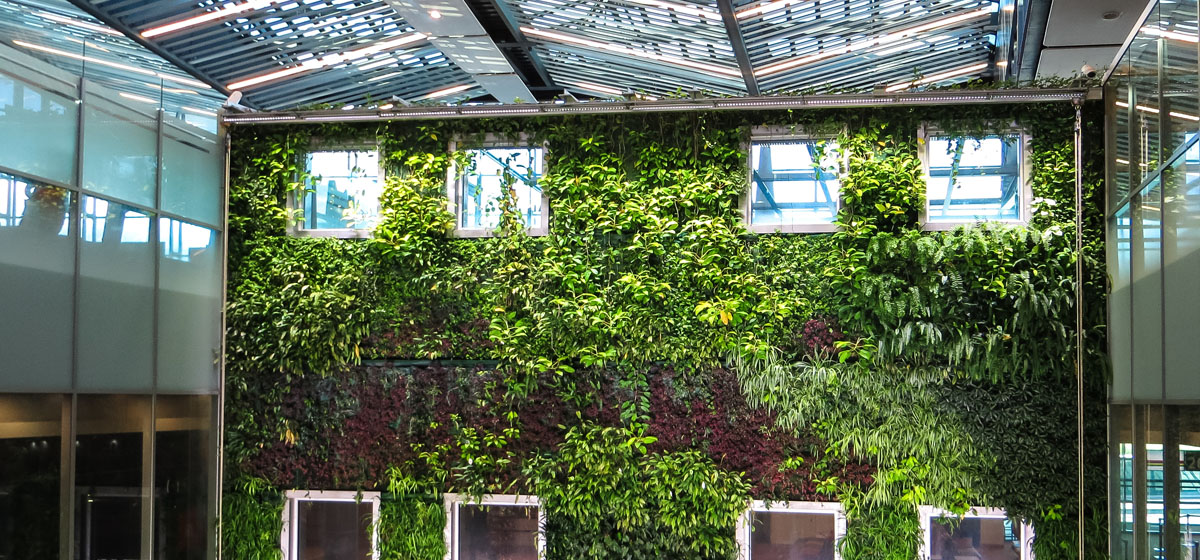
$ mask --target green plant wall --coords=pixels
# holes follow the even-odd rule
[[[1040,558],[1074,556],[1076,501],[1074,334],[1074,109],[1066,104],[802,111],[685,113],[346,125],[248,126],[232,130],[225,518],[249,521],[263,506],[260,487],[248,494],[245,481],[266,481],[270,488],[373,489],[388,492],[381,536],[387,558],[435,558],[441,555],[440,493],[537,493],[545,501],[549,558],[733,558],[733,525],[748,499],[841,500],[851,521],[842,552],[847,559],[913,559],[921,537],[915,506],[929,503],[960,512],[969,505],[999,506],[1034,523]],[[952,133],[983,134],[1016,123],[1030,133],[1036,215],[1027,226],[989,224],[942,232],[922,232],[917,221],[924,202],[917,129],[926,122]],[[739,197],[746,190],[748,130],[754,125],[778,125],[838,136],[845,160],[838,233],[748,235],[739,214]],[[444,197],[447,170],[464,155],[446,151],[451,138],[468,147],[485,133],[527,136],[547,147],[546,175],[539,180],[552,206],[548,236],[530,237],[511,214],[488,239],[454,239]],[[388,169],[383,218],[370,240],[338,240],[288,237],[287,194],[303,187],[302,155],[317,140],[378,140]],[[1087,535],[1089,556],[1104,555],[1104,353],[1099,120],[1085,121],[1085,389],[1087,393]],[[275,527],[245,522],[225,525],[226,541],[258,530],[264,540]],[[226,547],[227,558],[255,558],[243,548]]]

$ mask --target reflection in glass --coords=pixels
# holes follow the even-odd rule
[[[166,558],[182,560],[201,560],[208,557],[211,512],[210,505],[213,501],[215,446],[212,429],[215,396],[173,396],[159,395],[156,400],[155,413],[154,529],[156,558]]]
[[[84,143],[87,148],[83,153],[83,186],[92,191],[145,206],[153,206],[156,202],[155,186],[158,163],[158,125],[155,110],[148,104],[135,108],[126,101],[114,100],[109,92],[89,83],[86,87],[87,101],[84,106]]]
[[[32,72],[28,68],[0,59],[0,69],[8,68],[9,72],[0,74],[0,131],[0,165],[62,184],[74,183],[74,165],[76,149],[77,112],[75,86]],[[34,85],[33,80],[43,81],[44,85]],[[11,76],[23,76],[17,80]]]
[[[508,560],[538,560],[537,540],[538,536],[538,508],[533,506],[482,506],[461,504],[459,508],[458,531],[458,559],[463,560],[490,560],[501,558]]]
[[[1134,159],[1133,143],[1137,140],[1132,131],[1133,109],[1130,105],[1132,88],[1130,78],[1129,54],[1127,50],[1114,70],[1109,83],[1114,85],[1114,114],[1113,143],[1114,153],[1109,155],[1112,172],[1112,179],[1110,201],[1114,204],[1122,200],[1129,194],[1131,187],[1131,163]]]
[[[1020,524],[1004,518],[990,518],[966,517],[960,521],[952,519],[938,517],[931,519],[928,527],[930,542],[930,560],[963,560],[967,559],[990,560],[1019,560],[1021,543]]]
[[[307,159],[307,171],[310,176],[308,189],[304,197],[304,220],[306,229],[330,229],[337,228],[370,229],[377,224],[380,214],[379,198],[382,192],[382,182],[377,151],[327,151],[310,153]]]
[[[59,511],[62,399],[60,395],[0,395],[0,505],[0,560],[38,560],[58,557],[59,552]]]
[[[1018,134],[994,135],[979,138],[951,137],[932,137],[927,141],[929,172],[927,183],[927,222],[951,222],[1022,219],[1022,207],[1027,201],[1023,200],[1021,173],[1021,142]]]
[[[65,189],[39,184],[16,177],[0,173],[0,346],[3,350],[3,358],[0,362],[0,391],[65,391],[70,390],[72,298],[74,282],[74,244],[67,234],[72,194]]]
[[[1162,373],[1163,360],[1162,349],[1163,334],[1162,247],[1162,200],[1159,180],[1155,179],[1133,202],[1131,257],[1131,277],[1133,356],[1132,364],[1133,380],[1133,398],[1163,399]]]
[[[215,391],[217,387],[217,361],[220,343],[221,271],[220,249],[216,232],[207,228],[168,218],[159,218],[160,244],[158,322],[158,390],[163,391]]]
[[[77,424],[74,501],[75,559],[80,560],[105,559],[134,559],[141,558],[143,450],[150,423],[149,397],[126,395],[116,396],[78,395],[76,412]]]
[[[219,223],[222,200],[222,183],[225,170],[223,144],[218,136],[209,134],[171,118],[164,123],[162,166],[162,193],[161,208],[165,211],[187,218],[215,225]]]
[[[1114,399],[1129,399],[1132,394],[1132,360],[1131,259],[1132,227],[1130,205],[1126,204],[1110,220],[1108,246],[1113,285],[1108,304],[1110,330],[1109,335],[1110,345],[1109,350],[1113,370],[1112,395]]]
[[[835,516],[831,514],[779,511],[754,511],[751,517],[750,559],[755,560],[833,560],[835,547]]]
[[[370,502],[300,500],[297,504],[298,555],[293,556],[294,560],[368,559],[372,553],[371,540],[372,506]]]
[[[1165,384],[1164,393],[1174,400],[1194,399],[1200,401],[1200,380],[1197,376],[1196,364],[1200,364],[1200,344],[1195,344],[1200,314],[1200,291],[1196,288],[1200,279],[1200,143],[1194,143],[1163,172],[1163,277],[1164,301],[1169,302],[1164,308],[1164,352]]]
[[[1134,140],[1136,149],[1131,160],[1132,172],[1131,185],[1139,185],[1162,161],[1162,133],[1159,116],[1161,107],[1159,73],[1158,65],[1160,46],[1159,38],[1146,33],[1138,33],[1129,45],[1131,95],[1127,108],[1117,104],[1118,109],[1131,109],[1131,132],[1136,136]],[[1146,21],[1146,26],[1156,26],[1161,16],[1160,6],[1156,5]]]
[[[467,151],[471,164],[462,176],[459,206],[459,227],[465,229],[492,229],[500,226],[501,202],[507,187],[515,198],[515,211],[520,217],[526,228],[534,229],[544,227],[542,191],[537,181],[543,172],[543,148],[494,147]]]
[[[81,226],[83,241],[79,252],[78,311],[78,384],[79,388],[111,391],[149,391],[152,386],[154,256],[150,238],[151,219],[148,213],[123,205],[84,195],[82,206]]]
[[[840,185],[836,152],[836,143],[829,141],[801,140],[785,140],[765,142],[753,142],[751,148],[751,223],[755,225],[828,224],[836,219]]]

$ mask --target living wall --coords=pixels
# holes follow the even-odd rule
[[[272,557],[283,488],[384,490],[381,549],[385,558],[441,558],[441,493],[537,493],[546,509],[549,558],[732,558],[734,521],[749,499],[839,500],[846,506],[851,527],[841,550],[847,559],[914,559],[921,534],[915,506],[926,503],[962,512],[969,504],[1000,507],[1035,524],[1037,555],[1047,559],[1073,557],[1075,514],[1084,507],[1090,556],[1104,556],[1104,359],[1099,120],[1085,122],[1085,389],[1087,393],[1087,501],[1075,499],[1074,109],[1066,104],[764,112],[674,113],[349,125],[235,127],[231,166],[224,540],[230,558]],[[1027,226],[984,225],[925,233],[917,222],[925,198],[916,129],[928,121],[951,133],[983,134],[1015,122],[1031,134],[1036,215]],[[768,124],[836,134],[845,156],[837,234],[752,235],[745,232],[737,200],[746,188],[747,127]],[[547,147],[547,174],[539,180],[552,205],[549,235],[531,238],[511,214],[489,239],[454,239],[443,188],[448,167],[464,156],[446,151],[451,137],[468,146],[484,134],[527,135]],[[287,193],[303,187],[302,156],[313,142],[378,140],[389,170],[381,221],[368,241],[288,237]]]

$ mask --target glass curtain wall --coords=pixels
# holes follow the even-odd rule
[[[34,12],[6,0],[0,0],[0,31],[13,41],[0,44],[0,291],[0,559],[202,559],[215,557],[221,330],[225,155],[224,133],[216,128],[212,96],[157,67],[151,72],[120,52],[137,46],[62,2],[47,0]],[[24,20],[54,12],[62,23],[51,26],[26,25]]]
[[[1109,302],[1109,336],[1113,381],[1110,394],[1110,549],[1114,559],[1149,560],[1200,559],[1200,369],[1200,288],[1200,122],[1200,42],[1197,0],[1152,3],[1106,81],[1108,178],[1107,241],[1111,292]]]

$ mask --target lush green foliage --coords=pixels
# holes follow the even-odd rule
[[[301,128],[252,128],[235,130],[228,365],[230,471],[260,474],[283,486],[314,482],[343,487],[374,487],[404,479],[428,493],[538,492],[547,507],[550,558],[729,557],[733,520],[747,497],[841,499],[852,521],[842,550],[846,558],[912,559],[920,535],[914,506],[929,503],[961,512],[969,503],[1005,507],[1039,525],[1038,552],[1045,558],[1065,557],[1078,507],[1066,465],[1073,464],[1074,177],[1069,106],[1019,106],[884,110],[670,114]],[[921,232],[918,219],[925,200],[916,129],[928,119],[948,133],[987,133],[1015,120],[1030,133],[1037,216],[1028,226],[978,226],[941,233]],[[840,230],[832,235],[746,235],[738,209],[745,182],[745,129],[762,123],[836,133],[843,158]],[[539,181],[551,203],[550,235],[530,238],[510,213],[492,238],[470,240],[447,237],[453,223],[443,196],[447,169],[463,167],[463,155],[445,149],[452,135],[468,146],[483,131],[504,135],[524,131],[548,146],[547,174]],[[392,173],[383,196],[384,216],[372,240],[365,242],[284,238],[284,195],[303,183],[295,162],[311,135],[328,139],[378,137]],[[1096,404],[1103,400],[1103,293],[1099,207],[1087,207],[1085,237],[1088,395]],[[387,555],[437,556],[434,505],[395,491],[388,519],[421,526],[410,540],[388,537]],[[456,371],[353,368],[360,359],[492,359],[485,367]],[[1103,542],[1103,502],[1088,502],[1089,540]],[[1100,197],[1098,158],[1088,155],[1086,201]],[[1103,476],[1103,457],[1088,455],[1092,485]],[[735,364],[732,391],[724,379],[723,363]],[[1089,436],[1103,441],[1103,425],[1089,424]],[[1029,496],[1030,479],[1045,489]]]
[[[222,556],[229,558],[251,558],[269,560],[281,559],[280,534],[282,528],[283,494],[267,485],[264,480],[246,477],[228,485],[222,500],[221,532],[222,544]]]

